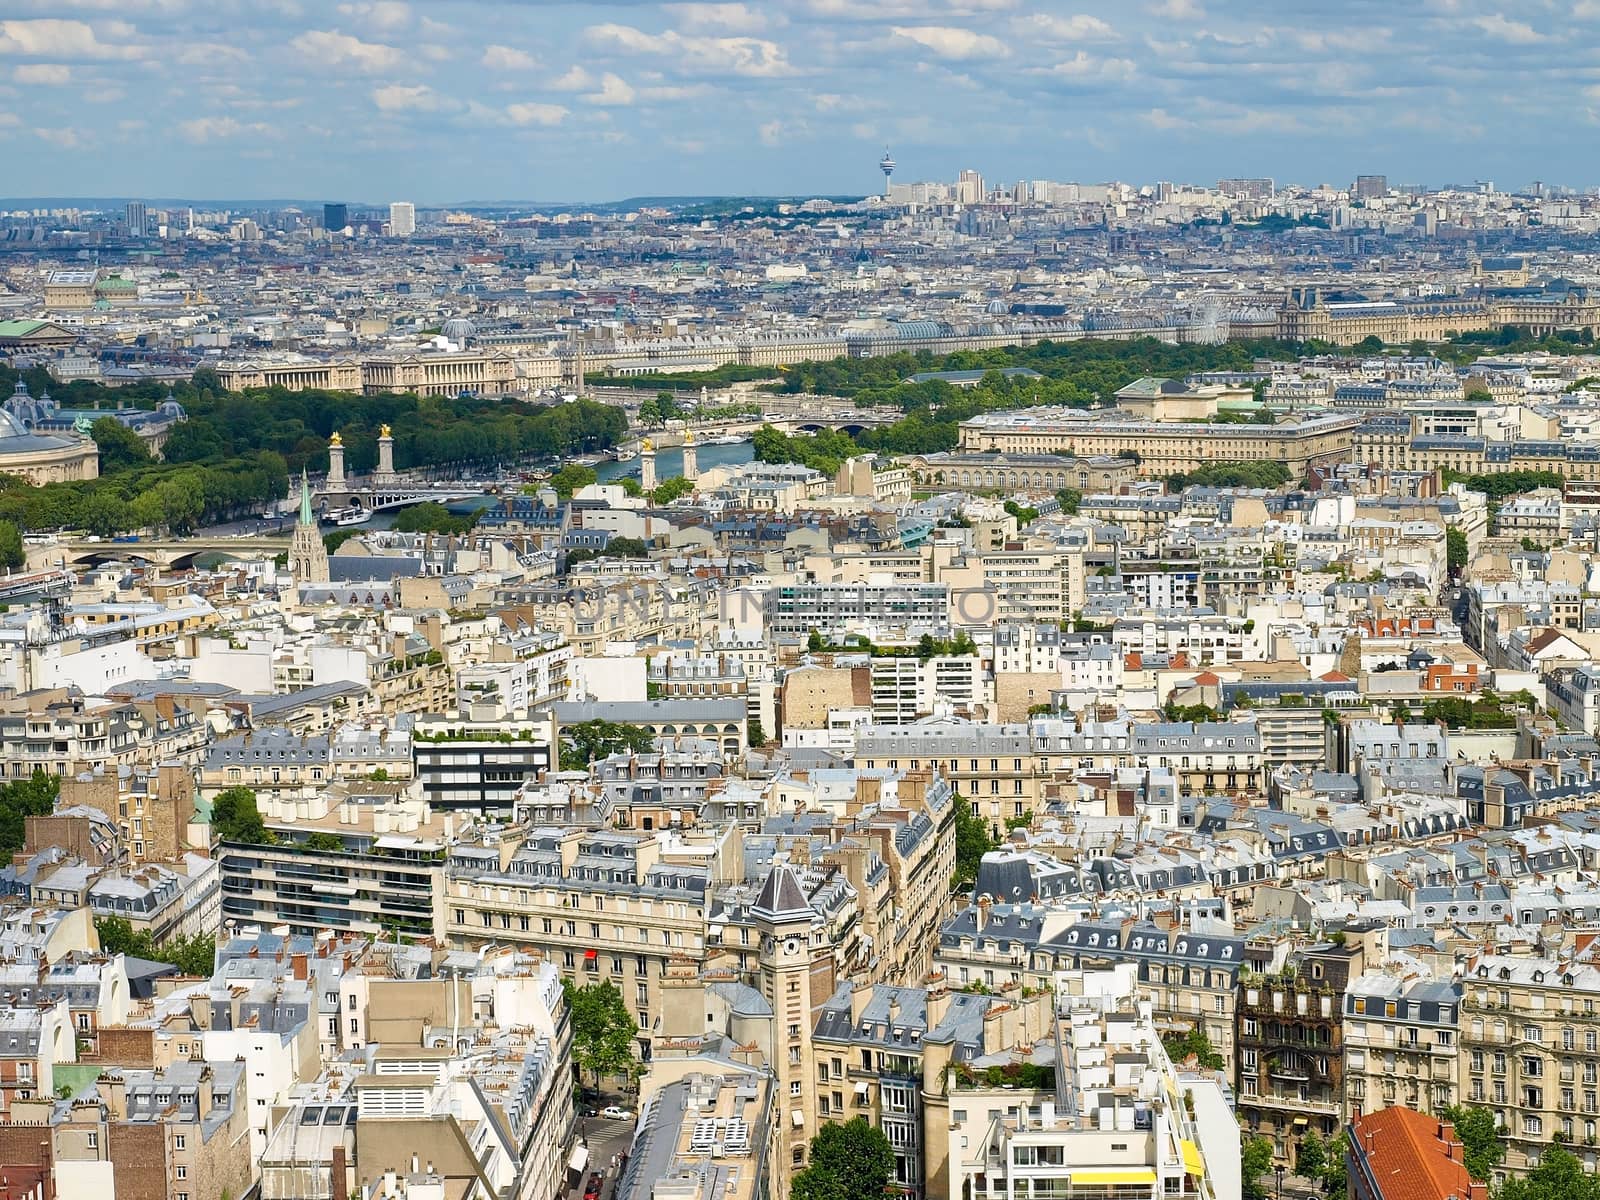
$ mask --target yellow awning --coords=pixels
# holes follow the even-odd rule
[[[1081,1185],[1154,1184],[1157,1177],[1154,1169],[1144,1168],[1096,1170],[1074,1171],[1071,1175],[1071,1182],[1074,1186]]]
[[[1204,1175],[1204,1164],[1197,1146],[1192,1141],[1185,1139],[1180,1142],[1181,1152],[1185,1167],[1189,1174],[1199,1177]]]

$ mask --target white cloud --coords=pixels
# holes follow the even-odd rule
[[[13,79],[17,84],[54,86],[71,83],[71,68],[60,64],[28,64],[18,66],[13,73]]]
[[[627,106],[632,104],[636,97],[635,89],[620,77],[612,73],[606,73],[602,78],[599,90],[585,95],[581,98],[588,104],[603,106]]]
[[[494,44],[486,47],[481,60],[482,65],[490,70],[519,71],[538,69],[538,61],[530,54],[523,50],[503,45]]]
[[[0,55],[76,60],[95,59],[135,59],[143,56],[144,49],[135,45],[113,45],[100,41],[96,29],[85,22],[59,19],[0,20]],[[135,32],[131,26],[118,22],[102,26],[109,36],[132,38]]]
[[[1020,37],[1054,41],[1115,41],[1119,35],[1107,22],[1087,14],[1076,14],[1069,16],[1055,16],[1042,13],[1038,13],[1012,20],[1012,27]]]
[[[1137,71],[1134,61],[1124,58],[1098,58],[1079,50],[1072,58],[1058,63],[1049,69],[1049,74],[1068,79],[1092,79],[1123,80],[1132,78]]]
[[[182,122],[179,126],[180,133],[188,141],[198,144],[247,136],[268,136],[275,133],[270,126],[259,123],[242,123],[231,117],[205,117]]]
[[[781,146],[784,141],[784,128],[781,121],[775,119],[760,126],[758,131],[759,137],[763,144],[772,147]]]
[[[177,51],[176,61],[182,65],[202,67],[212,65],[227,65],[248,61],[249,55],[241,48],[220,43],[200,42],[187,44]]]
[[[569,110],[562,106],[545,103],[520,103],[507,106],[503,113],[510,123],[519,126],[533,126],[552,127],[561,124],[569,114]]]
[[[891,31],[894,36],[916,43],[941,58],[956,61],[1005,57],[1008,53],[1006,46],[997,38],[960,27],[942,26],[894,26]]]
[[[697,98],[711,94],[715,89],[706,84],[684,84],[646,87],[638,90],[638,94],[642,99],[667,101]]]
[[[406,54],[388,45],[364,42],[357,38],[333,31],[313,31],[300,34],[290,44],[298,53],[314,63],[328,68],[347,67],[367,73],[402,70],[407,64]]]
[[[626,54],[671,57],[685,70],[755,77],[773,77],[794,74],[782,48],[772,41],[748,37],[718,37],[686,35],[673,30],[654,35],[626,25],[606,24],[586,29],[586,38],[603,49]]]
[[[707,29],[739,34],[757,33],[768,27],[767,16],[742,3],[681,3],[668,5],[668,9],[685,28],[697,30]]]
[[[49,142],[68,149],[77,149],[89,147],[95,141],[91,132],[71,127],[38,127],[33,130],[36,137],[42,141]]]
[[[343,15],[350,18],[358,25],[374,31],[393,32],[408,27],[412,18],[410,7],[399,0],[364,0],[357,2],[340,4],[337,11]]]
[[[373,89],[372,98],[379,110],[386,112],[419,111],[432,112],[455,106],[455,102],[424,85],[389,85]]]
[[[594,77],[580,65],[575,65],[548,85],[552,90],[565,91],[583,91],[591,89],[597,85]]]
[[[1526,23],[1510,19],[1499,12],[1473,18],[1470,23],[1487,35],[1510,44],[1526,45],[1544,41],[1545,37]]]
[[[1177,21],[1194,21],[1202,19],[1206,16],[1206,10],[1198,0],[1162,0],[1151,7],[1151,14],[1162,19]]]

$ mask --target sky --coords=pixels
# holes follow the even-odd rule
[[[1386,173],[1394,183],[1600,184],[1593,141],[1600,128],[1600,0],[1124,0],[1076,4],[1039,0],[747,0],[730,3],[559,3],[530,0],[7,0],[0,11],[0,195],[452,202],[605,200],[644,195],[862,194],[882,187],[876,160],[889,148],[900,180],[949,179],[969,167],[990,179],[1214,183],[1219,177],[1269,175],[1281,182],[1348,184],[1356,173]]]

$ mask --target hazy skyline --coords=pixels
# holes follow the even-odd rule
[[[1414,4],[1310,0],[1289,12],[1264,0],[1159,0],[1068,5],[1025,0],[806,0],[663,4],[357,0],[336,4],[177,0],[14,0],[0,26],[0,152],[7,156],[5,191],[17,195],[406,198],[423,205],[474,199],[597,200],[637,195],[863,193],[882,187],[875,161],[887,144],[899,162],[896,179],[949,178],[969,166],[990,178],[1209,182],[1238,174],[1344,185],[1357,173],[1387,173],[1394,182],[1600,183],[1600,172],[1570,147],[1600,124],[1600,0],[1527,3],[1437,0]]]

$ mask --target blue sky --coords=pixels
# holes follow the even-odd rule
[[[905,179],[950,178],[967,166],[992,179],[1213,181],[1220,176],[1270,174],[1281,181],[1347,183],[1355,173],[1387,173],[1394,182],[1600,183],[1591,148],[1600,122],[1600,0],[1145,0],[1076,4],[1020,0],[798,0],[676,4],[338,0],[9,0],[0,14],[0,194],[448,201],[605,199],[644,194],[863,192],[882,185],[874,163],[889,145]]]

